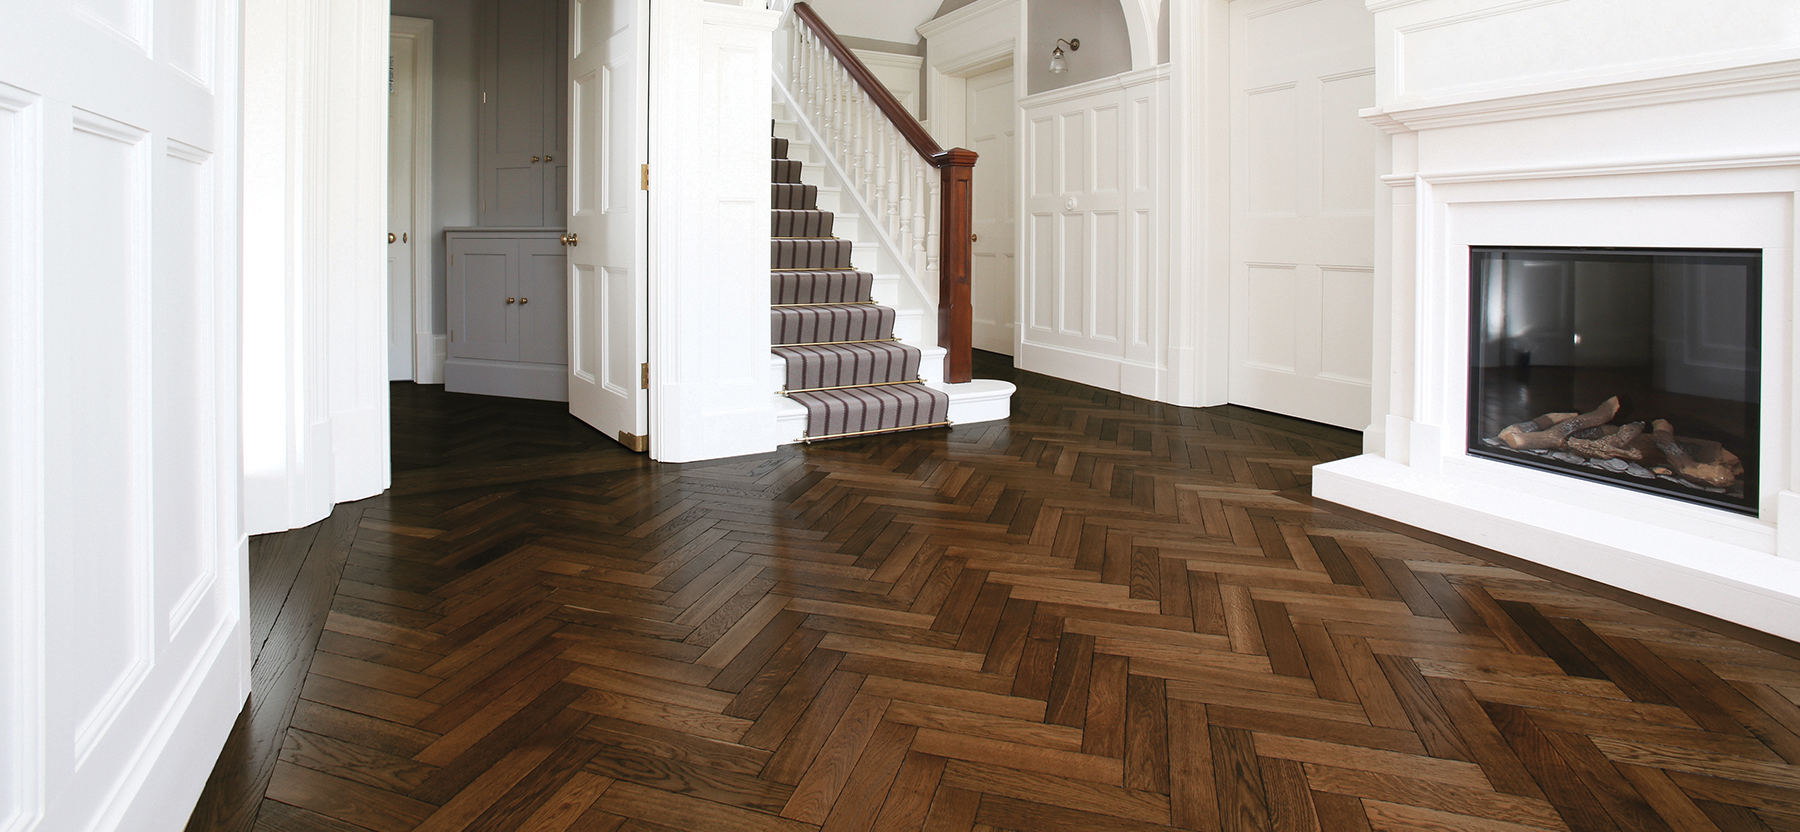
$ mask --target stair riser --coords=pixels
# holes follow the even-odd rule
[[[814,237],[828,238],[833,236],[834,217],[830,212],[816,211],[774,210],[772,214],[772,237],[785,238]]]
[[[819,272],[782,272],[771,275],[771,301],[776,305],[865,303],[873,299],[871,290],[875,277],[865,272],[823,271]]]
[[[872,305],[855,306],[823,306],[776,308],[771,310],[771,336],[773,344],[782,345],[883,340],[892,338],[896,316],[893,309]]]
[[[818,210],[818,190],[816,186],[784,183],[772,183],[772,208],[780,210]]]
[[[771,241],[771,269],[790,269],[821,270],[851,268],[854,245],[852,241],[844,240],[785,239]]]

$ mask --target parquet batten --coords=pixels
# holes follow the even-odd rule
[[[1010,422],[841,442],[716,463],[659,466],[622,451],[550,407],[396,386],[396,488],[347,516],[336,533],[346,565],[263,809],[264,828],[639,830],[1055,829],[1719,829],[1800,819],[1800,659],[1475,556],[1296,502],[1314,463],[1358,452],[1354,435],[1238,408],[1180,409],[1018,373],[1021,390]],[[321,531],[256,542],[289,568]]]

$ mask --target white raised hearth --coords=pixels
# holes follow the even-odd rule
[[[1715,4],[1643,0],[1370,0],[1378,33],[1378,106],[1363,115],[1392,135],[1391,238],[1384,286],[1377,289],[1377,329],[1387,334],[1375,365],[1389,367],[1385,398],[1378,394],[1367,454],[1316,468],[1315,496],[1797,640],[1800,636],[1800,390],[1794,379],[1800,347],[1795,328],[1796,194],[1800,192],[1800,5],[1787,0],[1738,0]],[[1760,513],[1747,516],[1466,454],[1469,247],[1500,246],[1760,249],[1763,253]]]

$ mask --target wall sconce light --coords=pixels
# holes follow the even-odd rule
[[[1059,74],[1067,71],[1062,44],[1067,44],[1071,51],[1078,51],[1080,47],[1080,39],[1058,39],[1050,65],[1050,72]]]

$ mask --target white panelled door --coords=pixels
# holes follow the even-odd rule
[[[1362,431],[1370,424],[1370,370],[1372,358],[1374,214],[1379,132],[1356,114],[1375,103],[1373,19],[1361,0],[1238,0],[1232,3],[1231,100],[1231,358],[1229,400],[1236,403]]]
[[[643,185],[647,150],[649,0],[575,0],[571,4],[570,122],[571,180],[567,244],[569,276],[569,412],[636,451],[647,450],[648,409],[641,368],[647,359],[647,195]]]
[[[0,30],[0,828],[11,830],[181,830],[248,690],[248,647],[242,601],[245,551],[239,516],[237,337],[238,8],[232,0],[35,0],[7,4]]]
[[[413,184],[415,38],[395,35],[390,37],[388,168],[388,380],[393,381],[414,380],[414,299]]]
[[[973,344],[976,348],[1009,355],[1016,351],[1016,300],[1017,266],[1015,236],[1017,195],[1014,183],[1017,106],[1013,80],[1013,66],[1008,66],[968,79],[966,88],[968,148],[980,154],[974,177],[972,266]]]

